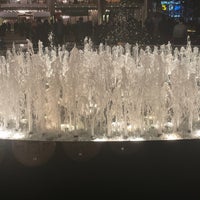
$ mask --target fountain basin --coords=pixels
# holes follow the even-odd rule
[[[97,192],[101,187],[101,193],[98,195],[113,194],[113,189],[118,189],[115,193],[116,196],[121,194],[128,195],[132,194],[134,187],[134,194],[142,197],[147,194],[150,196],[159,197],[163,196],[168,197],[172,195],[195,197],[199,192],[197,183],[200,177],[199,173],[200,141],[196,140],[166,141],[127,142],[106,142],[102,143],[84,142],[37,142],[27,141],[21,142],[14,140],[0,140],[0,169],[1,180],[0,185],[2,194],[20,196],[31,194],[35,197],[66,195],[66,186],[67,188],[67,195],[71,195],[76,196],[77,191],[89,195],[91,190]],[[46,156],[49,151],[51,156]],[[141,193],[141,188],[145,193]],[[9,193],[10,189],[13,193]]]

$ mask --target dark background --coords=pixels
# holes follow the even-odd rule
[[[5,197],[33,199],[60,199],[60,195],[67,199],[74,199],[81,194],[81,199],[87,197],[107,199],[108,195],[113,198],[118,197],[122,199],[149,199],[179,199],[184,197],[184,199],[199,199],[200,189],[200,141],[196,140],[186,140],[184,141],[170,141],[130,142],[96,143],[99,154],[95,153],[94,146],[90,148],[90,143],[76,143],[64,142],[66,143],[57,142],[54,154],[46,163],[38,166],[26,166],[17,161],[12,152],[12,141],[1,141],[1,155],[3,155],[0,164],[0,194]],[[81,158],[75,154],[80,151],[84,152]],[[86,152],[87,146],[91,151]]]

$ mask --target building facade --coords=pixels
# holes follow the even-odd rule
[[[6,19],[13,19],[23,17],[29,18],[46,17],[50,17],[50,15],[49,6],[51,1],[50,0],[46,1],[48,0],[3,0],[2,4],[1,2],[0,5],[0,17]]]
[[[120,7],[121,0],[1,0],[0,7],[0,18],[11,19],[11,18],[15,19],[20,17],[33,18],[51,18],[55,19],[61,17],[62,17],[64,21],[72,23],[76,23],[76,22],[81,16],[84,21],[90,21],[100,24],[105,21],[109,20],[109,12]],[[145,19],[145,4],[144,2],[148,0],[141,0],[140,2],[137,0],[133,7],[135,13],[135,17],[139,19]]]

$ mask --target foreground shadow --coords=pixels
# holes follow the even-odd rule
[[[116,194],[121,193],[125,195],[131,194],[138,195],[148,194],[159,195],[170,199],[171,195],[179,194],[182,195],[189,194],[190,199],[197,196],[199,192],[200,175],[199,171],[200,167],[200,140],[170,141],[127,142],[107,142],[103,143],[85,142],[38,142],[6,141],[0,140],[0,190],[7,195],[23,196],[31,194],[34,198],[47,197],[63,195],[67,197],[70,194],[74,195],[83,194],[100,191],[99,196],[107,193]]]

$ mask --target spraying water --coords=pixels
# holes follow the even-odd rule
[[[138,45],[132,46],[128,44],[124,46],[106,46],[101,44],[98,49],[93,49],[92,42],[86,39],[84,49],[80,50],[75,47],[69,52],[65,47],[44,49],[40,41],[38,52],[34,53],[32,45],[28,40],[28,47],[26,52],[13,50],[7,52],[6,57],[0,56],[0,138],[7,131],[11,138],[22,132],[25,138],[32,138],[39,139],[44,138],[73,140],[75,138],[85,140],[117,138],[150,139],[164,139],[167,135],[177,134],[181,137],[186,138],[197,132],[199,124],[200,92],[200,56],[198,47],[192,48],[189,42],[186,47],[172,49],[170,43],[159,47],[141,49]]]

